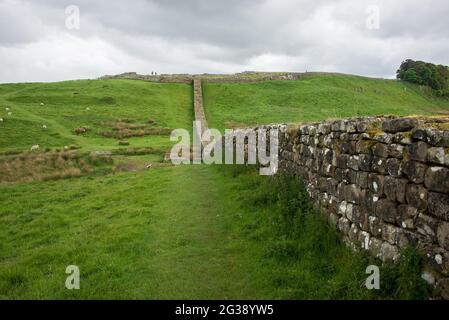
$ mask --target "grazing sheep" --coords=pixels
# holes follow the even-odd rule
[[[152,164],[149,164],[145,167],[148,169],[150,169],[152,166]]]
[[[68,150],[70,148],[68,146],[64,146],[64,150]]]
[[[75,134],[79,135],[80,134],[86,133],[87,131],[85,128],[81,127],[79,128],[75,128],[74,130]]]
[[[42,102],[39,104],[42,106],[44,106],[44,103]]]
[[[87,106],[86,111],[89,111],[91,109],[88,107]]]
[[[6,111],[10,111],[10,108],[6,107],[5,109]]]
[[[39,150],[39,145],[33,145],[30,150],[32,151],[36,151]]]
[[[0,122],[3,122],[4,121],[3,118],[0,118]]]
[[[47,129],[47,126],[45,124],[41,127],[43,127],[43,129]]]

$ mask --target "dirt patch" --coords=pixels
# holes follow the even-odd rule
[[[7,157],[0,159],[0,183],[15,183],[36,181],[53,180],[66,178],[77,177],[93,172],[93,166],[89,163],[91,159],[88,156],[72,151],[67,152],[45,152],[41,153],[29,152]]]
[[[173,129],[164,128],[160,127],[154,127],[155,123],[154,121],[147,123],[139,124],[141,123],[132,123],[127,118],[126,121],[120,120],[108,125],[112,126],[110,131],[103,131],[98,134],[103,135],[101,136],[113,138],[120,140],[127,138],[134,137],[139,137],[153,135],[169,135]]]

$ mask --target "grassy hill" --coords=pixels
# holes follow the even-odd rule
[[[167,148],[171,145],[168,138],[170,130],[162,130],[182,127],[190,128],[193,115],[191,86],[184,84],[164,84],[127,80],[117,80],[101,81],[82,80],[53,83],[40,83],[0,85],[0,116],[4,121],[0,126],[0,151],[13,150],[26,150],[36,143],[43,148],[61,148],[66,145],[75,144],[86,150],[97,150],[117,148],[117,140],[103,134],[121,130],[126,133],[124,138],[134,147],[149,146]],[[86,128],[88,133],[77,135],[73,130],[82,127]],[[9,117],[8,112],[12,113]]]
[[[182,299],[260,299],[283,298],[309,299],[337,298],[341,299],[420,298],[425,295],[416,256],[411,252],[399,266],[384,265],[381,270],[383,289],[368,291],[364,286],[366,265],[381,263],[375,259],[348,249],[340,240],[338,234],[312,206],[302,185],[292,179],[287,181],[259,176],[256,170],[242,166],[187,166],[175,167],[165,163],[148,169],[142,164],[162,162],[162,153],[170,147],[169,128],[191,128],[193,116],[192,86],[184,84],[163,84],[126,80],[84,81],[0,85],[0,154],[0,299],[92,299],[96,298],[149,299],[175,298]],[[341,76],[318,76],[295,81],[274,81],[246,84],[207,84],[204,88],[206,112],[211,126],[306,120],[359,114],[432,112],[447,107],[447,101],[429,98],[416,87],[397,82]],[[79,265],[81,274],[81,290],[65,290],[66,266]],[[90,156],[90,151],[113,150],[112,157],[104,159]],[[28,152],[33,144],[41,145],[39,152]],[[88,132],[76,134],[74,129],[84,128]],[[285,216],[286,210],[297,213]],[[64,146],[76,146],[67,151]]]
[[[331,118],[340,118],[363,115],[395,114],[400,115],[421,114],[425,115],[449,112],[449,99],[433,98],[426,89],[415,85],[399,81],[368,78],[356,76],[329,74],[307,76],[294,81],[270,81],[250,83],[205,83],[203,87],[205,110],[208,121],[210,127],[222,129],[238,126],[286,122],[291,123],[305,121],[316,121]]]

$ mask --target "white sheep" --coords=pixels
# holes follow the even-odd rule
[[[44,106],[44,103],[42,102],[39,104],[42,106]]]
[[[152,166],[152,164],[149,164],[145,167],[148,169],[150,169]]]
[[[39,150],[39,145],[37,144],[38,145],[33,145],[30,150],[33,151],[35,151]]]
[[[47,129],[47,125],[46,127],[45,123],[42,127],[43,129]]]
[[[5,109],[6,111],[10,111],[10,108],[6,107]]]
[[[87,106],[86,111],[89,111],[91,109],[88,107]]]
[[[3,122],[4,121],[3,118],[0,118],[0,122]]]
[[[64,146],[64,150],[68,150],[70,148],[67,146],[68,145]]]

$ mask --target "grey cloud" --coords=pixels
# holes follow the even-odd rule
[[[311,0],[239,0],[218,1],[210,0],[141,0],[129,1],[47,0],[28,2],[20,0],[0,0],[0,61],[9,61],[0,75],[0,81],[51,80],[79,77],[93,77],[118,71],[157,72],[232,72],[253,69],[281,70],[288,68],[298,71],[310,70],[347,72],[375,76],[393,76],[398,64],[405,58],[423,59],[449,65],[447,33],[449,5],[445,0],[420,1],[416,0],[341,0],[337,1]],[[72,4],[78,5],[81,11],[81,30],[65,29],[65,7]],[[377,5],[380,10],[380,30],[370,30],[365,27],[367,5]],[[28,73],[23,72],[23,63],[33,66]],[[77,49],[90,54],[77,54]],[[60,55],[55,59],[54,52]]]

